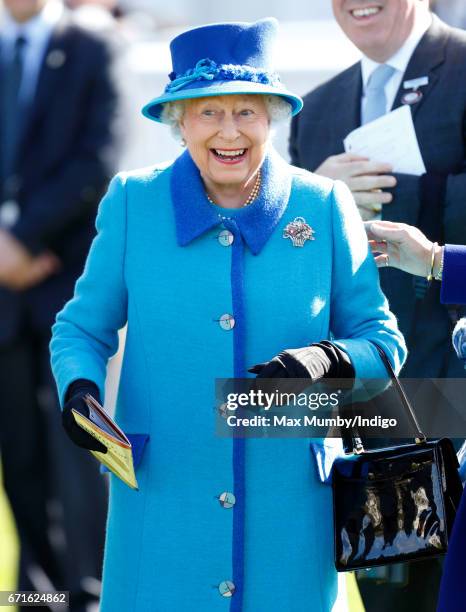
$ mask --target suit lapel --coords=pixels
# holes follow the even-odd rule
[[[63,69],[66,65],[69,55],[69,49],[71,42],[70,38],[67,34],[68,31],[67,26],[69,22],[69,18],[66,14],[57,25],[53,31],[42,62],[39,72],[35,94],[33,99],[29,105],[29,112],[24,114],[27,118],[23,128],[20,150],[23,149],[24,144],[28,141],[28,137],[35,124],[40,118],[47,108],[50,97],[59,91],[59,82],[62,77]]]
[[[335,133],[344,138],[353,130],[359,126],[361,121],[360,112],[360,104],[362,89],[362,79],[360,61],[347,70],[344,81],[340,83],[340,92],[329,103],[333,105],[332,120],[334,125]]]
[[[404,88],[403,83],[408,80],[415,79],[420,77],[427,76],[429,80],[428,84],[420,88],[423,97],[416,103],[411,106],[412,114],[414,118],[418,110],[434,87],[439,75],[437,69],[445,61],[445,48],[448,36],[448,29],[437,17],[433,16],[433,22],[417,46],[409,62],[393,104],[392,110],[402,106],[402,97],[409,89]]]
[[[2,107],[3,95],[2,88],[5,76],[4,71],[3,45],[1,35],[0,38],[0,112],[3,118],[3,111]],[[2,197],[2,187],[1,183],[2,179],[2,163],[1,159],[2,151],[2,139],[3,137],[0,133],[0,200]],[[2,124],[1,117],[0,119],[0,130]]]
[[[4,77],[4,69],[3,44],[1,36],[0,38],[0,90],[1,88],[3,83]],[[1,98],[1,90],[0,92],[0,100]]]

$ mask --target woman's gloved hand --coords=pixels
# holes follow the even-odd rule
[[[65,398],[65,403],[62,414],[62,424],[70,439],[78,446],[85,449],[106,453],[107,451],[106,447],[80,427],[76,422],[72,412],[72,408],[89,419],[89,409],[83,398],[88,394],[92,395],[94,399],[100,403],[100,395],[98,387],[93,382],[83,379],[79,379],[71,384],[68,388]]]
[[[310,378],[313,384],[322,378],[338,378],[345,379],[350,378],[354,379],[355,375],[354,369],[347,354],[329,341],[324,341],[302,348],[284,350],[267,362],[255,365],[247,371],[257,374],[257,378]]]

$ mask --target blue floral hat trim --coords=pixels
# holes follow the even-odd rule
[[[175,92],[194,82],[202,80],[212,81],[217,80],[229,81],[236,80],[259,83],[276,87],[280,84],[280,79],[277,73],[257,69],[246,65],[224,64],[218,64],[209,58],[205,58],[198,61],[195,68],[187,70],[183,75],[177,76],[175,72],[170,73],[169,77],[171,81],[165,88],[165,93],[170,93]]]
[[[188,75],[184,73],[181,77],[176,77],[166,88],[162,95],[152,100],[142,108],[142,112],[145,117],[160,123],[164,104],[168,102],[205,97],[240,94],[245,95],[256,94],[277,96],[286,100],[291,105],[291,116],[295,115],[302,109],[303,103],[302,99],[286,89],[280,81],[262,82],[273,74],[255,70],[250,71],[251,80],[244,80],[244,78],[228,79],[220,80],[218,72],[217,78],[213,77],[210,72],[200,74],[193,68],[193,74]],[[222,70],[228,65],[222,64]]]

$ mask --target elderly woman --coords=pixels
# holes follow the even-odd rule
[[[346,186],[289,166],[273,149],[269,138],[275,119],[299,112],[303,102],[283,87],[270,64],[271,45],[278,29],[274,19],[252,23],[214,24],[190,30],[173,39],[171,49],[174,71],[164,94],[148,104],[143,111],[147,118],[171,124],[183,139],[187,149],[171,166],[157,166],[116,176],[101,204],[96,224],[98,232],[73,298],[57,317],[51,345],[52,361],[69,436],[78,444],[93,449],[93,441],[80,434],[70,416],[71,407],[85,412],[83,393],[103,398],[107,360],[117,349],[117,329],[128,325],[115,420],[125,432],[151,435],[136,473],[140,489],[136,492],[111,475],[110,504],[104,571],[102,611],[174,611],[331,611],[337,596],[337,579],[333,564],[331,488],[318,483],[307,439],[222,439],[214,434],[214,378],[245,377],[248,366],[261,362],[254,370],[264,376],[339,376],[382,377],[385,370],[374,344],[381,346],[397,371],[405,357],[405,345],[379,287],[377,274],[358,213]]]

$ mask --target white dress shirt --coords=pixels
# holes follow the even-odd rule
[[[25,23],[17,23],[5,8],[0,28],[0,36],[2,59],[7,62],[11,60],[14,52],[15,42],[18,36],[24,36],[27,42],[24,49],[23,64],[23,73],[19,95],[23,103],[29,103],[33,98],[36,90],[40,69],[53,29],[63,14],[63,4],[58,0],[49,0],[38,14]]]
[[[419,17],[416,21],[412,31],[403,45],[396,53],[385,62],[396,70],[388,80],[385,86],[385,94],[387,102],[386,112],[390,111],[392,107],[403,77],[409,62],[414,51],[423,36],[432,23],[432,14],[427,11],[419,11]],[[363,85],[361,103],[361,114],[363,111],[366,99],[365,93],[370,76],[373,72],[380,64],[363,55],[361,59],[361,68]],[[423,74],[415,75],[417,77],[427,76]]]

